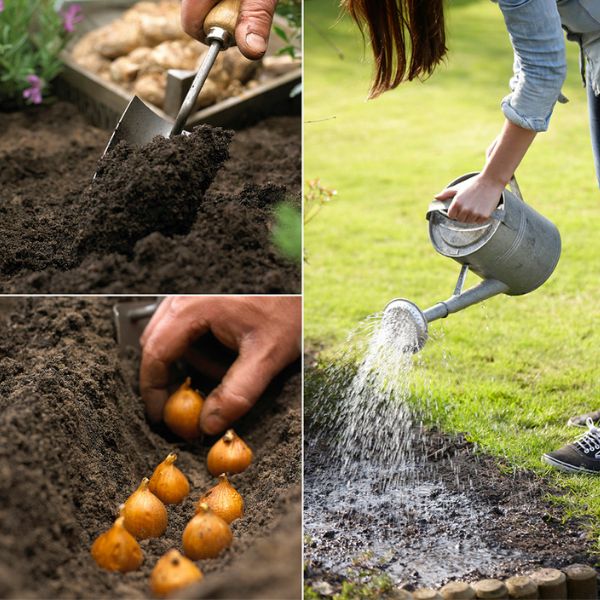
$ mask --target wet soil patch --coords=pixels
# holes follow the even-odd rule
[[[170,547],[181,548],[181,532],[192,514],[194,501],[213,483],[204,463],[211,440],[186,445],[161,429],[148,427],[137,391],[137,357],[120,358],[115,345],[110,300],[51,298],[20,300],[0,320],[0,480],[0,597],[148,597],[148,577],[157,559]],[[300,438],[301,434],[300,377],[297,365],[287,370],[236,428],[255,451],[256,463],[234,481],[246,502],[246,516],[234,524],[234,544],[219,559],[199,562],[206,580],[192,591],[192,597],[267,597],[300,598]],[[181,505],[168,508],[169,526],[163,538],[140,542],[146,559],[140,570],[127,574],[110,573],[97,568],[88,551],[93,540],[112,523],[117,507],[170,451],[178,452],[178,463],[192,483],[192,494]],[[280,556],[296,558],[279,568]],[[208,392],[207,382],[200,381],[195,383]]]
[[[536,567],[560,567],[574,563],[595,564],[583,522],[563,522],[561,511],[547,501],[548,494],[560,494],[532,472],[513,470],[480,452],[462,436],[451,437],[431,429],[418,428],[415,432],[415,456],[421,457],[417,464],[403,465],[406,470],[404,482],[386,486],[385,481],[404,479],[396,472],[374,471],[370,464],[362,464],[358,476],[350,480],[342,475],[340,467],[330,460],[331,453],[324,441],[315,442],[315,423],[309,421],[306,425],[305,470],[305,575],[307,583],[339,591],[343,581],[362,569],[372,574],[382,573],[409,589],[421,586],[439,586],[454,579],[475,580],[490,577],[504,578],[528,572]]]
[[[300,203],[300,123],[297,117],[276,117],[236,134],[230,145],[231,132],[206,126],[197,127],[192,136],[158,140],[140,150],[123,145],[97,164],[110,133],[90,127],[72,105],[61,102],[54,105],[15,113],[0,113],[0,291],[12,293],[62,292],[147,293],[203,292],[210,293],[294,293],[300,290],[300,268],[282,257],[270,242],[274,206],[282,201]]]

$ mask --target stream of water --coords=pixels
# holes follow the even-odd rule
[[[369,562],[383,568],[398,581],[435,585],[451,577],[486,569],[500,557],[508,556],[509,552],[498,548],[491,549],[477,534],[482,519],[494,518],[489,510],[475,507],[467,493],[447,490],[435,474],[436,463],[429,461],[419,415],[426,411],[426,403],[414,406],[413,377],[419,356],[405,351],[414,345],[416,332],[411,322],[397,319],[397,313],[379,313],[368,318],[350,335],[340,356],[322,371],[318,384],[309,385],[307,402],[309,423],[306,433],[305,530],[310,540],[308,555],[318,567],[342,573],[360,556],[369,555]],[[454,475],[458,481],[462,476],[456,468]]]

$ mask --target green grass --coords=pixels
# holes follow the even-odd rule
[[[499,7],[487,0],[451,1],[448,19],[450,54],[446,65],[427,81],[410,83],[373,101],[366,101],[371,69],[370,58],[349,19],[339,20],[335,1],[307,0],[305,35],[305,175],[338,190],[338,195],[306,229],[305,320],[308,347],[327,347],[326,354],[332,358],[349,331],[363,318],[382,309],[392,297],[408,297],[424,308],[451,295],[459,268],[456,263],[436,254],[429,242],[424,212],[433,195],[457,175],[482,167],[485,150],[503,125],[500,100],[507,92],[512,62],[511,50]],[[568,491],[560,500],[567,508],[567,515],[591,514],[594,534],[600,534],[600,478],[553,474],[541,467],[540,454],[563,444],[579,433],[563,426],[569,415],[600,407],[600,200],[594,174],[587,122],[587,107],[579,76],[576,45],[568,43],[569,73],[564,91],[571,103],[557,106],[548,132],[540,135],[517,173],[524,198],[559,226],[563,241],[563,255],[553,278],[536,292],[522,297],[498,297],[431,325],[434,337],[421,354],[417,368],[432,419],[448,432],[465,432],[487,452],[505,459],[512,468],[530,468],[545,474]],[[343,51],[342,61],[331,44]]]

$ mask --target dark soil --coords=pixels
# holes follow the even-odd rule
[[[275,117],[236,134],[230,146],[231,132],[207,126],[197,127],[191,136],[180,136],[171,140],[158,139],[140,150],[122,144],[97,164],[110,133],[90,127],[72,105],[61,102],[51,106],[0,115],[0,289],[3,293],[126,293],[294,293],[300,290],[300,267],[281,257],[271,242],[272,206],[284,200],[300,203],[300,125],[298,117]]]
[[[514,471],[497,460],[482,454],[461,436],[451,437],[433,430],[421,429],[416,432],[416,455],[421,457],[416,476],[408,476],[404,483],[382,489],[381,483],[390,474],[374,472],[370,464],[363,465],[360,476],[351,482],[341,475],[339,466],[330,460],[331,453],[323,442],[315,442],[314,422],[306,424],[305,473],[305,574],[306,582],[322,589],[340,591],[342,582],[362,571],[389,576],[395,584],[411,589],[421,586],[440,586],[454,579],[473,581],[490,577],[504,578],[528,572],[538,567],[561,567],[575,563],[595,564],[584,523],[564,521],[561,510],[547,501],[550,494],[559,495],[559,491],[550,488],[539,476],[527,471]]]
[[[161,428],[151,429],[145,420],[136,382],[137,357],[120,358],[115,344],[110,300],[54,298],[21,300],[0,322],[0,502],[0,598],[148,597],[148,577],[157,559],[170,547],[181,547],[182,529],[194,513],[193,502],[213,483],[204,462],[212,440],[186,445]],[[246,471],[231,480],[246,500],[246,515],[233,524],[234,544],[219,558],[198,563],[206,576],[190,597],[300,598],[301,567],[300,484],[301,458],[300,375],[296,366],[286,371],[236,429],[255,451],[255,463]],[[145,558],[141,570],[124,575],[98,569],[88,552],[94,539],[111,525],[119,505],[172,449],[178,451],[178,465],[191,481],[192,493],[181,505],[168,507],[169,525],[164,537],[141,542]],[[206,392],[206,382],[194,381]],[[288,564],[280,565],[280,557],[288,557]]]

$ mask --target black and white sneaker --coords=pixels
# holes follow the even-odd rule
[[[591,418],[595,425],[596,424],[600,423],[600,410],[596,410],[591,412],[570,417],[567,422],[567,426],[586,427],[587,421]]]
[[[600,474],[600,429],[595,426],[592,418],[588,418],[586,423],[588,430],[572,443],[568,444],[557,450],[543,455],[541,460],[545,463],[557,469],[568,472],[575,473],[583,473]]]

